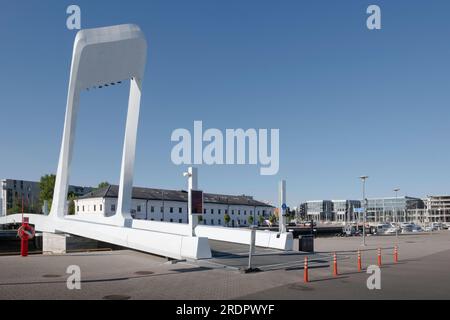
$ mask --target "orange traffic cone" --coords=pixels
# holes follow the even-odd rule
[[[358,263],[358,271],[360,272],[362,271],[362,267],[361,254],[360,250],[358,250],[357,265]]]
[[[394,249],[394,262],[397,263],[398,261],[398,246],[396,245]]]
[[[333,258],[333,276],[337,276],[338,274],[337,259],[336,253],[334,253]]]
[[[378,265],[380,268],[382,264],[381,249],[382,248],[378,248]]]
[[[305,256],[304,261],[304,281],[305,283],[309,282],[308,267],[308,258],[309,257]]]

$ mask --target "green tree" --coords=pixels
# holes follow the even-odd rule
[[[76,199],[76,195],[73,192],[69,192],[68,197],[69,204],[68,207],[68,214],[70,215],[74,215],[75,213],[75,204],[74,200]]]
[[[259,225],[263,225],[265,220],[264,217],[265,216],[260,215],[259,218]]]
[[[225,214],[224,217],[224,221],[227,226],[228,226],[229,223],[231,219],[229,215],[227,214]]]
[[[248,221],[249,225],[252,225],[254,221],[254,218],[251,214],[248,218]]]
[[[106,181],[99,183],[97,187],[97,189],[100,189],[106,187],[110,185],[110,183]]]
[[[39,199],[40,205],[41,207],[43,205],[45,200],[47,200],[49,205],[49,210],[51,207],[53,198],[53,194],[55,185],[56,176],[53,174],[48,174],[46,175],[41,177],[40,182],[40,195]]]
[[[269,216],[269,220],[272,225],[276,220],[276,216],[272,214],[272,215]]]

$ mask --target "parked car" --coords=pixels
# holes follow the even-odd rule
[[[408,223],[402,223],[401,226],[401,232],[404,233],[409,233],[413,231],[414,224]]]
[[[387,223],[380,223],[375,226],[375,234],[385,234],[391,227],[392,229],[392,225]],[[394,232],[395,234],[395,231]]]
[[[311,222],[309,221],[310,222],[306,222],[305,221],[304,226],[309,227],[311,227]],[[317,225],[316,222],[313,222],[313,227],[315,227]]]
[[[430,232],[433,231],[437,231],[439,230],[439,226],[435,223],[432,223],[424,227],[424,231]]]
[[[392,226],[388,229],[387,229],[385,233],[388,234],[394,234],[398,232],[401,232],[401,228],[394,225],[390,225]]]
[[[439,222],[435,222],[431,223],[431,225],[432,229],[433,227],[433,231],[436,230],[442,230],[443,228],[443,223]]]
[[[346,237],[353,236],[358,236],[360,235],[360,231],[358,229],[355,225],[345,225],[343,228],[342,236]]]

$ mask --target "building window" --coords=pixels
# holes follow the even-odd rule
[[[182,219],[179,219],[179,223],[182,223]]]
[[[100,204],[100,213],[102,210],[102,204]]]
[[[218,209],[218,214],[221,214],[221,209]]]
[[[253,211],[251,209],[250,211],[250,215],[253,215]]]
[[[244,210],[244,215],[246,215],[246,210]]]
[[[93,207],[94,209],[94,213],[96,210],[96,205],[94,205]]]
[[[246,220],[244,220],[244,224],[246,224]]]
[[[111,207],[111,211],[115,211],[116,209],[116,208],[115,204],[112,204]],[[84,209],[83,210],[84,212]]]
[[[85,209],[84,204],[82,207],[82,210],[84,213]]]
[[[170,222],[173,222],[173,219],[170,219]]]
[[[211,211],[211,214],[214,214],[214,209],[211,209],[210,213]]]
[[[204,209],[204,214],[206,214],[206,209]]]
[[[240,210],[238,210],[238,215],[240,215]]]
[[[234,215],[234,210],[231,210],[231,214]]]
[[[221,219],[218,219],[218,225],[221,225]]]
[[[154,206],[151,206],[151,211],[153,214],[154,210]]]
[[[179,213],[182,213],[182,208],[180,207],[179,209]]]
[[[141,212],[141,205],[138,205],[137,208],[137,212]]]
[[[164,213],[164,208],[162,205],[160,208],[160,212],[163,213]]]
[[[170,213],[173,213],[173,207],[170,207]]]
[[[215,220],[211,219],[211,225],[214,225],[214,221]]]

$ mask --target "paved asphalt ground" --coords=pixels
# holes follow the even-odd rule
[[[393,247],[396,243],[395,236],[373,236],[367,238],[367,245],[362,252],[364,268],[371,264],[377,264],[376,249],[382,247],[381,290],[367,290],[366,282],[369,275],[364,272],[357,273],[356,250],[361,249],[361,238],[329,238],[315,239],[316,253],[308,256],[314,261],[309,269],[310,283],[303,283],[303,253],[283,253],[279,251],[257,248],[255,263],[265,271],[251,274],[240,273],[237,269],[246,263],[248,247],[211,241],[211,246],[214,252],[214,259],[195,262],[188,261],[172,263],[162,258],[129,250],[106,252],[78,253],[51,256],[33,255],[26,258],[15,256],[0,256],[0,299],[215,299],[423,299],[450,299],[450,231],[445,230],[431,234],[400,235],[398,242],[400,263],[394,264],[393,259]],[[69,265],[78,265],[81,270],[81,290],[68,290],[66,284],[67,275],[66,270]],[[339,276],[333,277],[330,261],[333,251],[337,251]]]

